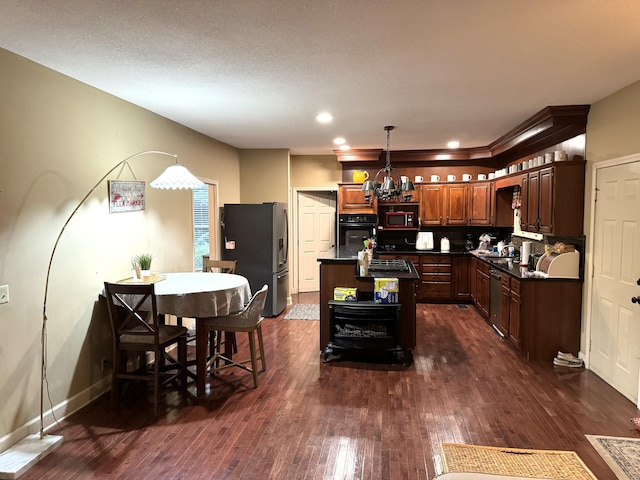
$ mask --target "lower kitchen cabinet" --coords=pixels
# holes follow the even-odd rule
[[[505,274],[502,277],[501,302],[501,320],[500,329],[504,336],[517,350],[521,350],[520,305],[521,307],[520,296],[520,286],[521,282],[517,279]]]
[[[469,264],[475,258],[468,255],[442,254],[426,254],[416,255],[395,253],[378,253],[378,259],[402,259],[411,260],[420,276],[420,280],[417,286],[416,298],[417,302],[444,302],[449,301],[466,303],[471,300],[471,279]]]
[[[520,294],[520,281],[516,279],[511,279],[509,306],[509,320],[508,339],[519,351],[521,348],[521,341],[520,314],[521,307]]]
[[[421,278],[418,287],[417,297],[419,301],[446,302],[451,300],[452,294],[452,264],[450,255],[442,255],[433,254],[429,255],[421,255]]]
[[[503,273],[502,277],[500,323],[500,328],[505,340],[530,361],[552,361],[558,351],[562,351],[577,354],[580,344],[582,289],[582,282],[578,280],[552,279],[522,279]],[[482,314],[484,310],[479,306]],[[478,264],[484,263],[478,260]]]
[[[490,269],[489,265],[477,259],[473,259],[470,270],[471,280],[471,295],[474,303],[481,314],[485,319],[489,319],[490,295]]]
[[[452,267],[452,293],[454,301],[467,302],[471,299],[471,290],[469,270],[470,257],[466,255],[461,255],[451,257]]]

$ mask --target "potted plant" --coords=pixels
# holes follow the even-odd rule
[[[135,262],[139,268],[141,277],[147,277],[151,275],[150,269],[151,267],[152,255],[148,253],[144,253],[139,255],[135,257]]]

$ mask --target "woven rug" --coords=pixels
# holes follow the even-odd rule
[[[620,480],[635,480],[640,479],[640,438],[631,438],[589,435],[585,435],[595,449]]]
[[[320,312],[318,304],[295,304],[285,316],[284,319],[291,320],[320,320]]]
[[[443,473],[450,472],[467,472],[543,478],[548,479],[579,480],[596,480],[596,478],[574,451],[532,450],[447,443],[441,443]]]

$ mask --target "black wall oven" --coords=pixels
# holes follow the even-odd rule
[[[338,219],[338,258],[346,258],[357,257],[358,251],[364,250],[364,245],[363,240],[374,237],[377,220],[376,214],[339,214]]]

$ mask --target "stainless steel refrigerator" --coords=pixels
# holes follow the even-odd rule
[[[222,259],[237,261],[236,273],[248,279],[252,292],[257,292],[265,283],[270,287],[263,315],[269,317],[276,317],[286,308],[288,289],[288,227],[287,204],[274,202],[258,204],[225,204],[221,216],[222,240]]]

